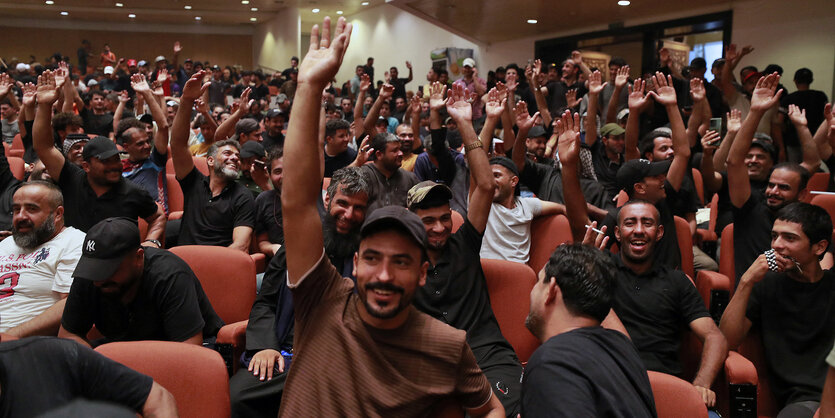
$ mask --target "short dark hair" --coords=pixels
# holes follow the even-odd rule
[[[228,146],[233,146],[240,151],[241,145],[237,140],[231,139],[225,139],[227,140],[218,141],[212,144],[207,152],[206,157],[215,157],[217,152],[221,147]]]
[[[774,166],[772,171],[779,169],[783,169],[797,173],[800,177],[800,180],[798,192],[804,190],[806,187],[808,182],[811,177],[810,173],[807,169],[796,163],[788,162],[784,162],[778,164]]]
[[[58,130],[65,130],[69,126],[76,126],[83,127],[84,123],[80,115],[77,115],[73,113],[66,112],[62,112],[56,114],[52,119],[52,125],[53,129]]]
[[[813,80],[813,74],[811,70],[807,68],[799,68],[795,73],[794,77],[794,81],[799,84],[811,84]]]
[[[614,65],[620,67],[627,65],[626,61],[623,58],[619,57],[615,57],[610,60],[608,65],[610,66]]]
[[[236,123],[235,128],[235,134],[248,134],[255,131],[259,130],[259,125],[258,121],[252,118],[246,117],[248,118],[243,118]]]
[[[617,219],[617,224],[620,225],[621,216],[620,216],[624,208],[628,206],[635,205],[648,205],[654,208],[656,214],[655,218],[656,222],[660,222],[660,214],[656,206],[650,202],[646,200],[633,198],[629,194],[630,198],[622,207],[618,208]],[[634,186],[633,184],[632,190],[634,190]]]
[[[283,147],[279,146],[275,146],[268,151],[267,158],[267,166],[270,172],[272,171],[272,163],[276,160],[283,158]]]
[[[828,246],[831,241],[833,226],[831,218],[826,210],[818,206],[802,202],[794,202],[779,210],[775,219],[800,224],[803,232],[809,239],[811,245],[822,241],[826,241]]]
[[[779,73],[778,74],[778,75],[782,75],[784,71],[782,67],[780,65],[776,64],[770,64],[765,67],[764,72],[765,75],[771,74],[775,72]]]
[[[355,195],[359,193],[370,194],[370,185],[359,167],[346,166],[334,172],[327,188],[327,195],[332,199],[340,186],[343,193],[347,195]]]
[[[383,132],[373,136],[370,142],[371,147],[373,148],[375,152],[385,152],[388,143],[395,142],[400,142],[399,138],[393,134],[388,132]]]
[[[121,120],[117,127],[115,135],[118,143],[124,145],[128,143],[132,140],[132,136],[127,134],[130,129],[135,128],[140,129],[144,134],[147,124],[135,118],[132,117]]]
[[[331,137],[336,134],[338,130],[350,130],[350,123],[342,119],[335,119],[327,122],[325,126],[325,137]]]
[[[575,243],[559,245],[551,256],[545,268],[545,275],[544,282],[548,283],[553,279],[560,288],[565,306],[572,314],[589,317],[601,322],[605,319],[611,309],[614,294],[617,268],[609,257],[601,251],[590,246]]]
[[[704,58],[700,57],[696,57],[691,61],[690,66],[691,68],[698,69],[706,69],[706,61]]]
[[[445,69],[435,69],[435,72],[439,75],[448,75],[448,71]]]

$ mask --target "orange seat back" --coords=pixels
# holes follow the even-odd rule
[[[25,174],[25,163],[23,159],[19,157],[12,156],[8,156],[7,158],[12,175],[19,180],[23,181]]]
[[[734,256],[734,235],[733,223],[726,225],[722,232],[719,260],[719,272],[728,277],[731,281],[731,294],[732,296],[736,286],[736,278]]]
[[[173,212],[184,211],[184,196],[180,185],[173,173],[168,173],[166,176],[166,183],[168,198],[169,213]]]
[[[137,341],[135,342],[117,342],[102,345],[96,348],[97,352],[136,371],[150,376],[174,396],[179,414],[181,418],[202,417],[227,417],[231,415],[227,371],[222,358],[216,351],[195,345],[178,342],[156,341]]]
[[[688,417],[693,418],[704,417],[708,417],[708,412],[706,407],[695,387],[690,383],[672,375],[651,371],[647,371],[648,374],[655,402],[658,418],[669,418]]]
[[[695,278],[694,261],[694,256],[692,248],[692,237],[689,223],[683,218],[677,216],[673,219],[675,220],[677,240],[680,252],[680,256],[681,262],[680,267],[683,272],[688,275],[691,279]]]
[[[451,210],[452,220],[452,233],[454,233],[462,226],[464,222],[464,218],[463,217],[460,213],[454,210]]]
[[[813,195],[811,200],[811,204],[818,206],[826,210],[830,217],[830,218],[835,219],[835,195],[829,195],[821,194],[819,195]]]
[[[739,346],[736,351],[747,359],[752,362],[756,369],[758,378],[757,391],[757,415],[771,417],[776,416],[779,411],[776,400],[771,392],[769,382],[769,372],[759,331],[752,329]]]
[[[815,196],[818,196],[811,193],[813,191],[826,191],[828,188],[830,177],[830,173],[820,172],[812,174],[812,175],[807,183],[806,190],[806,195],[803,201],[808,203],[812,201]]]
[[[530,293],[536,281],[536,274],[528,265],[503,260],[481,259],[481,263],[484,273],[491,302],[491,306],[503,335],[514,349],[520,361],[525,363],[540,344],[536,337],[525,327],[525,320],[529,312],[530,304]]]
[[[692,168],[691,171],[694,184],[699,200],[699,205],[704,205],[705,201],[703,180],[702,176],[699,170],[695,168]]]
[[[568,220],[564,215],[550,215],[535,218],[531,224],[531,238],[530,257],[527,264],[532,268],[534,272],[539,272],[547,263],[551,255],[558,245],[565,243],[571,243],[573,239]]]

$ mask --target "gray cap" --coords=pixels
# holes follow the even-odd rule
[[[426,232],[422,222],[418,216],[404,207],[392,205],[383,207],[375,210],[365,219],[360,231],[361,237],[364,238],[372,231],[379,227],[391,227],[400,228],[410,236],[419,246],[424,252],[428,245]]]

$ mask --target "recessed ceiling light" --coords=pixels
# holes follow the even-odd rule
[[[136,18],[136,15],[132,13],[131,13],[127,15],[129,16],[127,17],[132,18]]]
[[[45,4],[49,5],[53,5],[54,3],[54,1],[52,0],[46,0],[45,3]]]
[[[312,12],[315,13],[319,13],[320,11],[320,9],[316,8],[312,9]]]
[[[628,6],[632,3],[628,0],[619,0],[617,3],[618,5],[623,6]]]
[[[201,16],[195,16],[195,18],[193,18],[197,21],[200,21],[202,19]]]
[[[255,22],[257,21],[257,18],[253,17],[252,18],[251,16],[250,21]]]
[[[252,6],[251,11],[256,12],[258,11],[258,8],[257,7],[253,7]]]
[[[366,6],[370,4],[369,3],[368,1],[365,1],[361,3],[362,6]]]
[[[189,10],[193,9],[191,8],[193,7],[189,5],[185,5],[184,8],[184,9]]]
[[[529,19],[528,18],[527,23],[531,24],[535,24],[539,22],[535,19]]]
[[[249,4],[249,0],[242,0],[241,3],[242,4],[246,5]]]
[[[115,3],[115,6],[118,7],[122,7],[124,6],[123,3]]]
[[[342,15],[343,13],[343,11],[339,10],[335,13],[338,15]]]
[[[67,16],[70,14],[66,11],[63,11],[59,13],[63,16]]]

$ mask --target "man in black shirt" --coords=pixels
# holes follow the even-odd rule
[[[616,267],[604,253],[584,244],[559,245],[539,275],[531,294],[531,308],[525,324],[543,344],[532,355],[526,367],[522,384],[522,417],[579,416],[640,417],[656,417],[656,411],[652,391],[645,367],[628,337],[618,331],[602,328],[601,323],[610,312],[615,289]]]
[[[105,96],[103,92],[93,91],[90,96],[88,107],[85,106],[81,111],[80,114],[84,122],[84,132],[110,137],[113,132],[113,114],[107,111],[105,100]]]
[[[279,148],[269,152],[266,163],[272,189],[262,192],[255,200],[255,223],[254,232],[257,246],[260,252],[264,253],[268,259],[274,255],[284,242],[281,205],[281,190],[283,175],[283,150]]]
[[[216,142],[208,149],[207,162],[210,172],[207,178],[196,169],[187,144],[191,109],[195,101],[206,87],[200,84],[205,71],[200,71],[191,77],[184,87],[178,111],[171,129],[172,134],[170,147],[176,176],[182,188],[184,197],[184,211],[178,245],[190,244],[226,246],[248,253],[254,225],[254,200],[251,192],[247,188],[235,181],[240,167],[240,146],[237,141],[227,140]]]
[[[472,181],[467,218],[456,234],[451,234],[452,226],[450,203],[453,194],[447,186],[429,181],[420,182],[409,190],[406,206],[421,218],[428,237],[428,252],[430,264],[425,285],[417,290],[413,303],[418,309],[454,327],[467,331],[467,340],[479,364],[505,409],[507,417],[516,417],[519,412],[521,366],[511,346],[502,335],[493,311],[480,261],[481,243],[492,203],[495,186],[491,168],[482,143],[477,137],[472,124],[472,107],[467,101],[467,89],[455,84],[446,105],[447,112],[457,122],[465,148]],[[510,301],[493,301],[493,303],[510,303]]]
[[[405,205],[409,189],[419,182],[413,173],[405,170],[401,167],[403,156],[402,147],[400,139],[391,133],[385,132],[374,135],[370,144],[376,158],[372,163],[362,165],[361,169],[371,187],[368,210],[369,214],[379,207],[393,205]]]
[[[599,140],[589,135],[587,130],[586,139],[586,144],[590,146],[591,150],[593,168],[598,181],[602,184],[606,191],[607,197],[610,200],[617,196],[620,190],[617,183],[617,172],[623,162],[624,140],[624,136],[625,130],[615,123],[610,123],[605,125],[601,129],[601,136]]]
[[[405,101],[406,97],[406,90],[405,85],[413,80],[413,71],[411,63],[407,60],[405,64],[409,72],[408,77],[406,78],[398,78],[399,74],[397,67],[392,66],[389,71],[389,79],[388,83],[394,86],[394,91],[392,97],[395,98],[402,97]],[[373,74],[371,74],[372,79],[373,81]]]
[[[59,337],[68,338],[89,346],[86,336],[93,325],[106,339],[94,342],[154,340],[178,341],[200,345],[205,341],[212,342],[223,323],[213,309],[194,273],[182,259],[165,250],[139,247],[139,228],[127,218],[108,218],[91,228],[84,240],[81,257],[73,274],[74,279],[63,313]]]
[[[58,98],[54,75],[48,71],[39,78],[38,89],[38,109],[33,127],[33,145],[35,150],[53,181],[57,182],[64,196],[66,225],[85,231],[103,219],[111,217],[143,218],[148,224],[147,243],[158,247],[164,232],[166,220],[162,209],[146,191],[134,183],[122,177],[122,164],[119,158],[119,152],[114,143],[106,137],[95,137],[84,146],[82,168],[70,163],[58,149],[54,147],[50,120],[53,104]]]
[[[126,406],[146,417],[173,417],[177,415],[177,409],[173,395],[151,378],[105,357],[88,348],[71,341],[56,338],[36,337],[17,341],[5,342],[0,346],[0,398],[0,416],[12,418],[38,416],[63,406],[75,399],[83,398]]]
[[[609,254],[616,267],[617,278],[613,304],[614,311],[625,326],[647,369],[680,376],[681,370],[678,354],[682,328],[687,326],[703,343],[701,362],[692,383],[708,407],[715,406],[715,395],[710,388],[727,355],[727,343],[707,311],[694,285],[682,272],[654,262],[656,246],[661,238],[669,233],[675,236],[675,230],[669,231],[660,222],[660,216],[656,206],[646,201],[634,200],[621,207],[614,232],[620,247],[620,255]],[[566,213],[575,241],[582,237],[589,221],[579,182],[579,116],[575,113],[573,119],[567,111],[559,127],[559,155],[565,171],[563,179],[566,194],[578,197],[566,202]],[[657,181],[654,187],[663,194],[662,183]]]
[[[283,147],[284,141],[284,136],[282,132],[286,121],[286,114],[278,109],[270,109],[266,114],[263,121],[264,126],[264,130],[261,134],[262,144],[268,153],[273,149],[277,147]]]
[[[779,417],[812,417],[817,410],[827,373],[826,358],[835,340],[835,274],[830,270],[822,271],[819,262],[831,240],[832,222],[825,209],[805,203],[792,203],[779,211],[772,229],[771,252],[759,255],[741,277],[738,287],[721,320],[721,328],[731,348],[739,346],[752,328],[759,332],[769,371],[768,381],[781,409]]]
[[[351,164],[357,158],[357,152],[348,146],[352,139],[350,131],[350,125],[347,121],[340,119],[328,121],[325,126],[324,167],[324,177],[332,177],[334,172]]]

